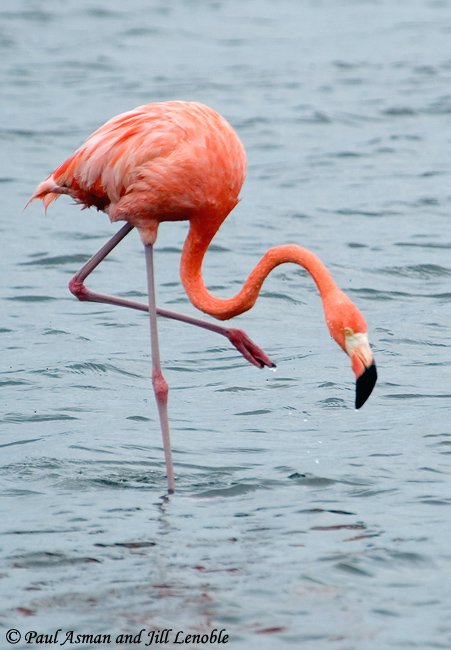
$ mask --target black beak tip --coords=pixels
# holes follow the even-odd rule
[[[357,379],[356,384],[356,397],[355,408],[360,409],[370,396],[375,385],[377,380],[377,372],[376,365],[373,363],[371,366],[367,367],[361,376]]]

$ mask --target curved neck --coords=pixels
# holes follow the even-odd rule
[[[238,315],[250,309],[255,303],[265,279],[274,268],[283,263],[291,262],[299,265],[308,271],[317,285],[323,302],[330,292],[338,289],[331,275],[319,258],[310,251],[297,245],[283,245],[268,250],[248,277],[242,288],[234,297],[227,299],[218,298],[208,291],[204,283],[202,275],[202,264],[205,253],[217,229],[206,233],[197,221],[191,221],[190,228],[182,253],[180,272],[182,282],[190,300],[196,308],[220,320],[225,320]]]

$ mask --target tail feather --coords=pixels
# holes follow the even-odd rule
[[[63,193],[65,193],[63,189],[56,184],[52,174],[44,181],[38,185],[35,191],[27,203],[25,209],[27,208],[30,203],[38,199],[42,199],[44,206],[46,214],[47,212],[48,206],[55,200]]]

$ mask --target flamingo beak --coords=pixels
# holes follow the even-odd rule
[[[355,408],[360,409],[370,396],[377,381],[377,370],[373,358],[366,333],[355,333],[349,330],[345,332],[345,348],[351,359],[353,368],[356,378],[356,393]]]
[[[365,368],[363,372],[356,380],[356,395],[355,408],[358,409],[364,404],[369,397],[377,381],[377,370],[374,361],[370,366]]]

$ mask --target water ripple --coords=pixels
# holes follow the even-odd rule
[[[76,565],[90,563],[98,563],[101,561],[93,557],[86,557],[72,556],[61,553],[45,552],[35,552],[11,558],[12,564],[14,568],[30,569],[33,568],[44,568],[51,569],[69,565]]]
[[[19,266],[42,266],[48,268],[68,264],[80,266],[84,264],[90,257],[86,255],[76,254],[56,256],[48,256],[45,254],[38,254],[39,256],[31,261],[18,263]]]
[[[18,413],[7,413],[0,422],[9,423],[16,423],[18,424],[28,422],[32,423],[39,422],[64,421],[75,420],[78,418],[64,414],[36,414],[29,415]]]
[[[431,277],[436,277],[451,276],[451,269],[446,268],[435,264],[421,264],[402,267],[397,266],[395,267],[387,267],[383,269],[380,269],[376,272],[390,275],[406,277],[418,277],[423,279],[427,279]]]
[[[144,376],[130,372],[111,364],[90,362],[86,362],[84,363],[79,363],[69,364],[65,366],[65,370],[71,373],[85,375],[92,373],[103,374],[112,372],[113,373],[141,379]]]

